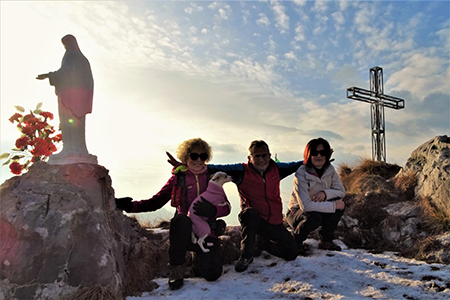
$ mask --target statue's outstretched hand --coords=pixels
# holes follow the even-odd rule
[[[179,164],[179,163],[170,153],[166,151],[166,155],[170,158],[167,161],[173,166],[175,166]]]
[[[121,198],[115,198],[116,208],[120,210],[126,210],[124,211],[129,212],[131,211],[133,206],[132,201],[133,199],[130,197],[125,197]]]
[[[48,73],[44,74],[41,74],[36,77],[36,79],[41,80],[48,78]]]

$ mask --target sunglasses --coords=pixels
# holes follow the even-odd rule
[[[311,152],[311,156],[316,156],[320,154],[320,155],[324,157],[327,156],[328,156],[328,152],[325,150],[312,150]]]
[[[263,154],[251,155],[254,159],[262,158],[264,159],[269,155],[266,153]]]
[[[201,160],[202,161],[206,161],[208,158],[208,154],[206,153],[200,153],[202,154],[194,153],[190,153],[189,156],[192,159],[190,160],[196,161],[199,157]]]

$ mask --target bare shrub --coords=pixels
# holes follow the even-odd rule
[[[118,292],[106,287],[98,285],[94,285],[96,286],[81,287],[72,294],[64,298],[64,300],[120,300],[124,298],[118,294]]]
[[[403,220],[401,217],[397,216],[389,215],[380,223],[381,228],[385,230],[393,230],[391,229],[399,230],[401,225],[403,224]]]
[[[443,246],[432,236],[429,237],[425,239],[426,240],[421,241],[418,247],[419,249],[416,255],[415,254],[415,259],[420,260],[427,261],[430,253],[440,250]],[[430,262],[435,262],[432,260],[430,260]]]

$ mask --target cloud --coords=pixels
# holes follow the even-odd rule
[[[271,8],[273,11],[275,15],[276,22],[275,26],[279,29],[280,33],[286,33],[286,32],[289,28],[289,18],[285,13],[285,8],[280,2],[276,1],[271,1],[270,3],[272,4]]]
[[[260,13],[259,15],[259,19],[255,22],[259,25],[269,26],[271,24],[268,17],[263,13]]]
[[[294,3],[299,6],[305,6],[305,5],[307,1],[308,0],[293,0]]]
[[[423,98],[432,93],[440,92],[443,93],[448,93],[450,88],[449,67],[449,63],[448,59],[432,56],[431,53],[424,53],[422,49],[421,51],[414,51],[409,53],[405,53],[403,59],[405,67],[393,73],[386,82],[386,86],[390,86],[394,90],[405,90],[410,92],[417,97]]]
[[[189,14],[192,14],[194,12],[198,12],[203,11],[203,7],[198,5],[194,2],[191,2],[189,7],[186,7],[184,11]]]
[[[305,40],[304,27],[301,23],[298,23],[295,29],[295,38],[294,36],[295,41],[301,41]]]
[[[335,27],[336,31],[338,31],[342,30],[343,27],[342,26],[345,22],[344,16],[343,15],[341,11],[338,11],[331,14],[335,22]]]
[[[314,2],[314,8],[313,6],[312,11],[314,11],[322,13],[326,11],[328,7],[327,5],[327,1],[322,0],[318,0]]]
[[[232,10],[230,5],[225,2],[213,2],[207,7],[212,10],[216,10],[216,14],[215,15],[216,19],[221,20],[227,20],[230,16],[232,14]]]

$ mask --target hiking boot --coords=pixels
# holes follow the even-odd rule
[[[242,272],[248,269],[249,264],[253,262],[253,257],[247,258],[249,259],[242,257],[244,256],[240,256],[240,257],[236,263],[235,266],[235,271],[238,272]]]
[[[256,243],[253,257],[259,257],[264,249],[263,250],[264,246],[265,238],[263,236],[259,235],[257,235],[256,238]]]
[[[318,247],[319,249],[323,250],[340,251],[342,250],[342,248],[331,241],[331,242],[320,241]]]
[[[171,290],[177,290],[181,288],[183,286],[184,282],[184,276],[185,266],[183,265],[179,265],[177,266],[171,266],[171,271],[168,282],[170,291]]]

